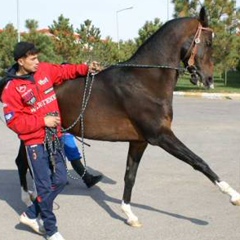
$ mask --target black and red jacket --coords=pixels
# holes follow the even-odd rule
[[[60,84],[64,81],[70,79],[74,79],[79,76],[86,76],[88,72],[88,66],[84,64],[76,64],[58,65],[42,62],[44,63],[39,63],[38,69],[34,74],[21,76],[16,76],[17,67],[16,66],[10,69],[7,76],[9,80],[2,93],[3,110],[6,122],[9,128],[18,134],[19,138],[24,141],[25,145],[41,144],[44,143],[45,137],[45,127],[44,118],[47,114],[55,112],[59,113],[59,109],[55,92],[52,86]],[[58,131],[59,138],[62,132]]]

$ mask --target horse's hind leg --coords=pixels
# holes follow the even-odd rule
[[[25,148],[23,142],[21,142],[20,145],[19,149],[18,154],[15,160],[16,166],[17,164],[18,171],[20,182],[20,184],[23,189],[23,190],[27,192],[28,190],[27,182],[26,177],[27,172],[28,168],[28,164],[26,164],[26,155]]]
[[[27,181],[26,174],[27,176],[28,167],[26,151],[25,147],[22,141],[21,141],[19,149],[18,154],[15,160],[16,165],[17,165],[20,182],[21,188],[21,198],[23,202],[27,205],[29,205],[32,203],[31,198],[31,194],[28,189]]]
[[[220,181],[219,177],[213,172],[204,160],[203,160],[186,147],[174,134],[170,129],[164,129],[158,139],[152,141],[150,142],[154,145],[158,145],[165,150],[174,156],[190,165],[196,170],[200,171],[201,172],[205,175],[215,184],[219,187],[222,192],[228,194],[231,198],[231,200],[232,204],[236,205],[240,205],[240,194],[233,189],[230,185],[223,181]]]
[[[131,226],[137,227],[141,227],[141,223],[138,220],[137,216],[133,214],[130,205],[132,190],[132,189],[134,185],[138,167],[143,154],[147,146],[147,142],[130,142],[129,150],[128,154],[127,163],[124,181],[125,181],[124,191],[122,205],[121,207],[123,212],[127,215],[128,219],[127,218],[127,223]]]

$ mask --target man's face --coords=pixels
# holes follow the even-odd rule
[[[23,57],[18,60],[18,63],[22,69],[25,73],[26,74],[33,73],[37,71],[39,63],[38,56],[38,54],[33,54],[35,55],[30,55],[26,57]]]

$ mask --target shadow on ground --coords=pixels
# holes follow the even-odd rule
[[[125,221],[126,219],[119,215],[119,214],[112,210],[108,203],[114,203],[118,204],[120,209],[121,199],[114,198],[109,195],[103,191],[100,187],[96,186],[90,189],[86,188],[86,186],[79,180],[74,181],[70,179],[69,183],[61,194],[68,195],[90,196],[96,203],[108,213],[110,217],[121,221]],[[6,201],[10,207],[20,215],[24,211],[26,207],[24,203],[20,200],[20,188],[18,174],[17,170],[0,170],[0,201]],[[132,207],[143,209],[143,210],[156,212],[175,218],[185,220],[197,225],[209,225],[206,221],[177,214],[162,210],[157,209],[150,206],[136,203],[131,203]],[[104,175],[102,182],[104,184],[110,184],[115,185],[117,182]],[[89,170],[95,174],[98,174],[93,170]],[[112,187],[117,187],[116,185]]]

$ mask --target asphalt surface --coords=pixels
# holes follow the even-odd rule
[[[103,181],[91,189],[87,189],[80,180],[69,179],[69,184],[56,200],[54,210],[58,220],[59,229],[66,240],[126,240],[130,239],[139,240],[177,240],[231,240],[240,238],[240,207],[231,206],[228,196],[223,194],[201,173],[194,171],[191,167],[175,158],[157,147],[149,146],[144,155],[140,165],[132,197],[132,209],[143,224],[142,228],[132,228],[125,224],[126,218],[121,211],[120,207],[123,189],[123,181],[128,147],[128,143],[113,143],[87,140],[91,147],[85,147],[86,162],[89,167],[89,171],[95,174],[101,172],[104,176]],[[175,133],[190,149],[203,158],[220,177],[238,190],[240,189],[240,99],[214,99],[174,96],[174,114],[173,129]],[[18,175],[14,160],[17,153],[19,142],[15,134],[10,131],[1,121],[0,124],[0,240],[38,240],[45,239],[18,223],[19,215],[25,210],[25,206],[20,199],[20,191]]]

